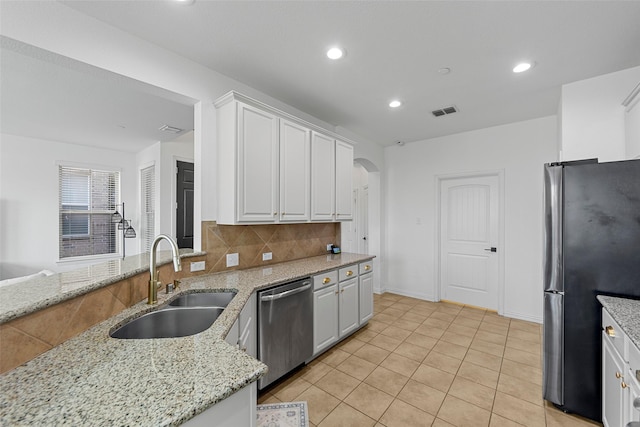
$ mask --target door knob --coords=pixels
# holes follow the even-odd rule
[[[483,249],[486,251],[495,252],[493,253],[497,252],[497,248],[496,247],[492,247],[491,248],[487,248]]]

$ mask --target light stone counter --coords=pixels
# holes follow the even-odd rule
[[[137,317],[156,308],[140,303],[0,377],[0,424],[10,426],[36,425],[147,426],[178,425],[258,379],[267,371],[265,365],[226,343],[224,339],[252,292],[288,281],[371,259],[372,255],[344,254],[320,256],[257,268],[183,279],[180,291],[170,295],[159,294],[160,305],[166,304],[181,294],[202,290],[233,290],[239,293],[209,329],[193,336],[167,339],[121,340],[109,338],[109,332],[132,317]]]
[[[96,264],[49,276],[33,278],[23,282],[0,287],[0,324],[37,311],[129,278],[149,270],[149,252],[137,255],[129,256],[124,259],[115,259]],[[171,251],[157,251],[157,267],[172,262]],[[195,252],[190,249],[180,249],[181,259],[204,255],[204,252]]]
[[[636,347],[640,348],[640,300],[634,300],[630,299],[599,295],[597,299],[629,337]]]

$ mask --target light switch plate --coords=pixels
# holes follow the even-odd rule
[[[239,266],[239,254],[237,253],[233,253],[231,254],[227,254],[226,257],[226,263],[227,267]]]
[[[191,272],[202,271],[205,269],[205,261],[201,261],[197,262],[191,262],[190,266],[190,270]]]
[[[267,252],[262,254],[262,260],[265,261],[272,260],[272,252]]]

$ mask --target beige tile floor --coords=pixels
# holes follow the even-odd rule
[[[415,426],[492,426],[593,426],[598,424],[565,414],[541,400],[541,325],[503,317],[489,311],[446,303],[434,303],[386,293],[374,297],[375,314],[367,326],[259,396],[259,404],[283,401],[308,401],[310,426],[324,427],[339,426],[357,427],[364,426],[408,427]]]

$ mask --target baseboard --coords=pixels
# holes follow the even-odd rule
[[[544,322],[543,321],[542,317],[536,316],[531,316],[531,315],[514,312],[510,312],[506,311],[502,314],[506,317],[512,318],[520,320],[541,324]]]
[[[408,297],[420,299],[428,301],[433,302],[434,300],[433,296],[428,294],[417,292],[405,292],[407,291],[391,288],[386,288],[382,293],[387,292]]]

